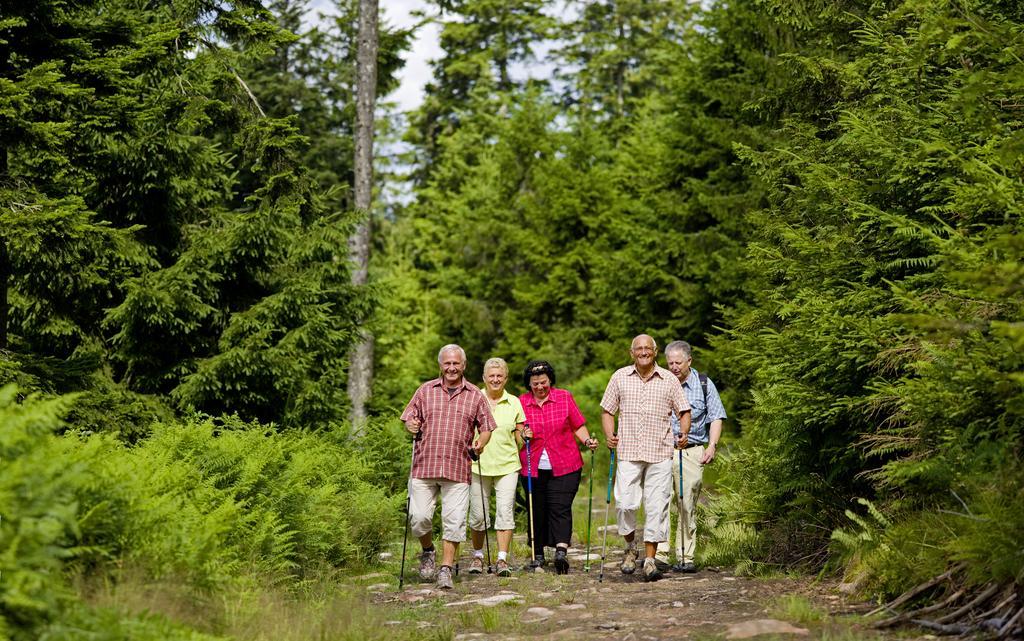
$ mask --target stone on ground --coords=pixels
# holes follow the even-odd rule
[[[522,599],[521,595],[514,593],[502,593],[495,595],[475,599],[471,599],[455,602],[447,603],[445,607],[452,607],[466,605],[480,605],[486,607],[490,607],[511,601]]]
[[[525,623],[531,623],[544,621],[554,615],[553,611],[547,608],[541,607],[532,607],[527,609],[522,618],[521,621]]]
[[[805,635],[809,633],[808,629],[796,627],[786,622],[773,619],[758,619],[729,624],[726,635],[726,639],[744,639],[766,634],[788,634]]]

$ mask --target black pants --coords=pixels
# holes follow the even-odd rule
[[[538,470],[538,477],[532,480],[533,490],[533,516],[535,535],[533,542],[535,555],[542,555],[544,546],[554,547],[559,543],[570,544],[572,534],[572,505],[581,480],[581,469],[561,476],[553,476],[552,470]],[[520,477],[523,488],[527,488],[527,477]]]

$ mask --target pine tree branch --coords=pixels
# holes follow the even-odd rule
[[[201,37],[197,39],[204,44],[221,61],[225,68],[231,73],[250,99],[261,117],[265,118],[266,114],[262,108],[258,100],[249,87],[232,65],[225,61],[220,54],[220,47]]]

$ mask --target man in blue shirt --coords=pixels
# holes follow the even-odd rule
[[[721,436],[723,421],[727,417],[717,389],[712,381],[692,367],[692,348],[686,341],[674,341],[665,347],[667,367],[680,381],[691,407],[691,425],[686,446],[675,454],[673,467],[673,492],[679,515],[675,540],[675,548],[677,563],[671,568],[678,572],[692,573],[697,571],[694,559],[696,544],[696,508],[702,487],[703,466],[714,460],[718,443]],[[667,560],[669,553],[669,541],[659,543],[656,560],[667,567]],[[679,501],[679,460],[681,456],[683,472],[682,499]],[[678,431],[678,418],[672,416],[673,429]]]

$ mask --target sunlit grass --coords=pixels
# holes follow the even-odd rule
[[[775,600],[769,611],[777,618],[803,624],[824,622],[828,617],[827,612],[814,604],[805,597],[797,595],[785,595]]]
[[[189,590],[183,581],[147,579],[139,572],[121,572],[115,580],[80,582],[79,589],[86,603],[93,607],[115,610],[128,615],[160,615],[205,633],[242,641],[354,641],[451,641],[456,633],[453,623],[445,618],[442,601],[427,601],[411,606],[378,608],[365,596],[366,584],[381,577],[371,577],[364,580],[331,573],[288,590],[243,579],[222,587],[216,594],[204,596]],[[498,623],[485,623],[493,627]]]

